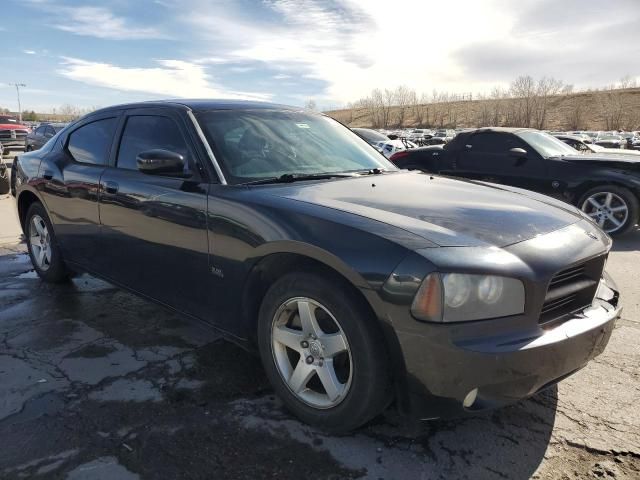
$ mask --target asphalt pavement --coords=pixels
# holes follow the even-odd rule
[[[624,311],[606,351],[582,370],[553,388],[513,406],[475,417],[451,421],[409,422],[389,411],[352,434],[332,437],[300,423],[288,414],[269,388],[258,358],[219,338],[216,333],[85,274],[64,285],[44,285],[33,271],[15,219],[11,197],[0,198],[0,478],[136,479],[205,478],[253,479],[266,477],[320,479],[360,478],[385,479],[489,478],[512,479],[640,478],[640,290],[638,286],[640,259],[640,229],[615,243],[607,268],[621,288]]]

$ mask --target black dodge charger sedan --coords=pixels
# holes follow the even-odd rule
[[[401,411],[424,419],[480,411],[523,399],[579,370],[604,349],[620,312],[616,286],[603,270],[612,241],[582,211],[554,199],[522,190],[399,170],[348,129],[326,116],[266,103],[194,100],[130,104],[98,110],[65,128],[38,151],[18,156],[13,169],[12,189],[34,267],[43,281],[60,282],[77,272],[90,273],[220,330],[231,340],[258,351],[271,384],[289,409],[301,419],[330,431],[346,431],[363,424],[394,402]]]

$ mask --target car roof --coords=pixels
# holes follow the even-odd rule
[[[171,106],[195,111],[199,112],[215,110],[254,109],[269,109],[299,111],[304,110],[302,107],[296,107],[273,103],[260,101],[223,99],[168,99],[164,100],[158,100],[121,104],[107,107],[97,110],[92,113],[100,113],[114,110],[161,107]]]
[[[557,134],[552,136],[561,139],[569,139],[577,141],[583,142],[584,139],[581,136],[568,134]]]
[[[523,131],[536,130],[530,128],[508,127],[481,127],[481,128],[469,130],[465,133],[474,132],[498,132],[511,133],[515,133]]]

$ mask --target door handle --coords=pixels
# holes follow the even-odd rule
[[[50,170],[45,170],[43,174],[43,178],[46,180],[51,180],[53,177],[54,173]]]
[[[118,191],[119,186],[116,182],[110,181],[106,181],[102,183],[102,186],[105,191],[110,194],[116,194]]]

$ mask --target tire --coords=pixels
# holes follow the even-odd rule
[[[637,196],[628,189],[614,185],[601,185],[591,189],[582,195],[577,205],[582,211],[586,213],[607,233],[612,236],[620,236],[630,231],[637,223],[640,209]]]
[[[30,145],[28,145],[25,150],[25,152],[29,152],[33,150],[33,147]]]
[[[309,273],[292,273],[278,279],[267,292],[260,308],[258,323],[258,342],[261,358],[267,375],[274,389],[289,410],[302,421],[332,433],[343,433],[359,427],[383,411],[392,398],[389,359],[382,335],[364,308],[344,293],[351,289],[341,281]],[[301,326],[300,313],[306,303],[314,313],[315,325],[323,332],[315,339],[307,336],[309,330],[296,330]],[[273,332],[284,329],[287,341],[297,348],[297,352],[277,340],[281,337]],[[330,350],[339,351],[346,344],[347,350],[333,357]],[[335,388],[326,389],[323,385],[332,383],[327,379],[333,379]],[[309,378],[297,383],[294,378]],[[309,357],[314,358],[314,363],[308,364]],[[304,373],[295,377],[298,370]],[[299,384],[307,388],[296,388]],[[288,337],[293,331],[296,336]],[[334,375],[327,374],[333,370]]]
[[[4,195],[10,192],[10,184],[9,173],[8,169],[4,169],[4,172],[0,172],[0,195]]]
[[[61,255],[60,250],[57,244],[54,231],[48,216],[43,206],[40,202],[35,202],[29,207],[25,220],[25,233],[29,255],[32,263],[36,272],[41,279],[50,283],[61,283],[67,281],[70,277]],[[45,250],[44,259],[39,255],[42,250]],[[38,239],[42,239],[42,243],[38,243]],[[40,225],[39,229],[36,225]]]

